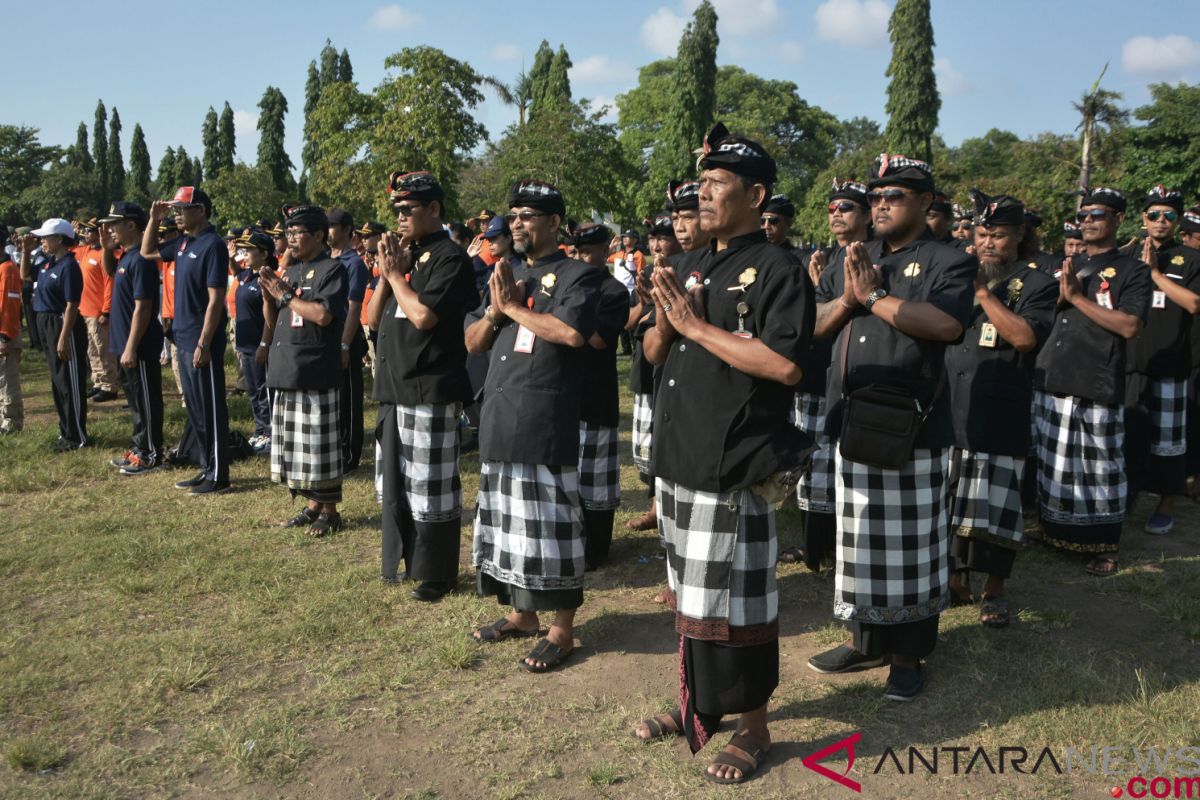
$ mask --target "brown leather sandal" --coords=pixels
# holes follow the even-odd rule
[[[682,712],[678,708],[669,714],[661,714],[642,720],[641,724],[646,726],[650,735],[646,737],[640,736],[635,729],[633,736],[640,741],[647,743],[666,738],[683,735]]]
[[[707,780],[720,784],[735,784],[745,782],[751,778],[764,760],[770,749],[762,747],[756,740],[741,734],[735,734],[723,750],[714,758],[712,765],[733,767],[741,772],[741,776],[737,778],[727,778],[714,775],[706,770],[704,775]]]

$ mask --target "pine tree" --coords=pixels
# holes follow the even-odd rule
[[[185,147],[181,145],[175,150],[175,167],[174,172],[175,184],[178,186],[195,186],[196,182],[194,179],[193,160],[187,153]]]
[[[132,201],[137,202],[148,210],[151,197],[151,163],[142,128],[139,124],[135,124],[131,138],[130,153],[130,166],[126,193]]]
[[[196,157],[191,160],[191,185],[198,187],[202,185],[204,181],[204,177],[203,168],[199,157]]]
[[[309,63],[305,91],[303,143],[302,150],[302,169],[304,173],[310,170],[315,159],[316,151],[312,131],[312,115],[319,101],[321,86],[317,64],[315,60]]]
[[[67,164],[77,166],[90,174],[95,167],[89,150],[87,125],[81,121],[77,130],[76,143],[67,151]]]
[[[891,79],[887,92],[886,111],[889,117],[885,138],[892,151],[932,160],[932,138],[937,126],[940,103],[934,70],[933,48],[935,43],[930,14],[930,0],[897,0],[889,22],[889,33],[892,44],[892,58],[885,75]]]
[[[206,172],[210,178],[214,178],[222,172],[233,168],[236,151],[236,140],[234,114],[230,104],[226,101],[220,117],[219,125],[218,150],[218,172]]]
[[[559,104],[571,103],[572,96],[569,75],[569,70],[573,65],[564,46],[560,44],[559,48],[553,59],[546,81],[544,99],[548,107]]]
[[[257,127],[260,134],[257,155],[257,165],[268,170],[272,176],[274,187],[282,191],[289,190],[292,184],[291,170],[293,165],[286,151],[284,117],[288,110],[287,99],[277,87],[268,86],[258,104],[260,112]]]
[[[541,106],[548,91],[548,87],[555,54],[547,41],[543,39],[535,54],[533,62],[528,74],[530,100],[528,117],[531,122]]]
[[[202,129],[203,164],[207,173],[214,176],[219,173],[220,153],[219,133],[218,128],[219,122],[216,110],[210,106],[205,116]]]
[[[92,156],[95,166],[94,170],[96,191],[95,204],[97,208],[107,210],[111,198],[109,194],[110,176],[108,159],[107,124],[107,112],[102,100],[99,100],[96,108],[92,136]]]
[[[110,199],[125,199],[126,174],[120,142],[122,127],[118,109],[114,107],[110,120],[108,138],[109,193]]]
[[[322,49],[319,55],[320,71],[320,83],[322,88],[339,80],[340,75],[339,66],[340,68],[338,52],[333,48],[329,39],[327,39],[325,45]]]
[[[180,185],[177,179],[177,159],[174,149],[168,145],[159,163],[156,173],[156,194],[161,197],[168,198],[173,196],[175,189]]]
[[[342,49],[339,59],[338,80],[341,82],[349,83],[353,81],[353,69],[347,49]]]

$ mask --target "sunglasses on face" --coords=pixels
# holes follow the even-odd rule
[[[548,212],[543,212],[524,210],[522,211],[513,213],[511,212],[504,215],[507,222],[511,225],[514,221],[519,219],[523,223],[528,223],[533,219],[539,217],[549,216]]]
[[[783,220],[779,217],[774,215],[763,215],[761,218],[761,223],[765,225],[773,226],[781,224]]]
[[[901,205],[907,202],[911,195],[907,192],[901,189],[892,188],[879,191],[873,191],[868,193],[868,199],[869,203],[872,207],[880,205],[884,200],[890,205]]]
[[[847,213],[855,209],[857,204],[847,201],[840,201],[838,202],[831,202],[828,206],[828,214],[839,213]]]
[[[299,238],[306,235],[312,235],[316,233],[316,231],[302,228],[288,228],[284,236],[288,239],[292,239]]]
[[[1157,221],[1161,218],[1165,218],[1166,221],[1172,222],[1176,221],[1178,217],[1178,213],[1172,210],[1164,211],[1154,211],[1145,212],[1145,215],[1148,220],[1153,222]]]
[[[399,204],[394,206],[395,211],[401,216],[407,218],[411,217],[416,209],[424,206],[425,204],[417,203],[419,204]]]
[[[965,229],[968,230],[972,229],[973,224],[969,222],[957,222],[952,225],[952,230],[956,231]]]
[[[1103,209],[1092,209],[1085,211],[1081,211],[1076,214],[1076,221],[1082,223],[1089,220],[1098,221],[1106,219],[1110,216],[1110,212]]]

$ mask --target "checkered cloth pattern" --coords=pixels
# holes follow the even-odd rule
[[[677,625],[681,634],[705,640],[737,642],[736,628],[759,628],[777,625],[778,599],[776,580],[777,543],[774,507],[748,489],[724,493],[700,492],[660,478],[655,481],[659,523],[665,539],[669,582],[675,592]]]
[[[407,504],[415,522],[438,522],[459,519],[462,511],[459,463],[459,440],[458,427],[461,405],[457,403],[446,404],[396,405],[395,410],[399,442],[400,463],[396,467],[396,479],[402,483]],[[384,477],[383,448],[376,443],[376,497],[382,502]]]
[[[299,390],[277,389],[272,391],[271,480],[298,492],[341,492],[343,468],[339,428],[339,388],[323,390]]]
[[[1025,462],[1024,458],[975,452],[953,448],[950,459],[950,486],[951,498],[950,529],[953,534],[986,542],[1011,549],[1018,549],[1023,538],[1024,522],[1021,499],[1021,481]]]
[[[899,470],[885,470],[844,459],[835,447],[834,461],[837,533],[834,616],[842,620],[881,624],[898,624],[918,621],[940,613],[949,603],[949,448],[916,449],[912,458]]]
[[[798,505],[803,510],[819,513],[834,513],[835,507],[833,496],[833,440],[825,434],[826,414],[826,396],[806,392],[796,394],[792,420],[793,424],[812,438],[818,447],[813,453],[808,472],[801,476],[796,488]]]
[[[582,589],[585,569],[583,528],[577,468],[505,462],[483,461],[481,471],[473,543],[473,562],[477,570],[499,581],[530,590]]]
[[[619,432],[616,427],[600,426],[580,422],[580,452],[578,468],[579,491],[582,507],[591,510],[611,510],[619,507],[621,500],[619,462]]]
[[[632,437],[633,461],[639,472],[644,475],[650,474],[650,467],[652,452],[652,428],[653,418],[652,395],[640,393],[634,396]]]
[[[1122,522],[1125,516],[1127,489],[1124,454],[1124,415],[1122,406],[1101,404],[1071,396],[1060,397],[1036,390],[1035,397],[1039,469],[1039,495],[1042,518],[1071,526]]]
[[[1186,454],[1186,434],[1188,395],[1188,383],[1187,379],[1165,378],[1151,378],[1148,395],[1149,414],[1152,428],[1150,450],[1152,455],[1168,457]]]

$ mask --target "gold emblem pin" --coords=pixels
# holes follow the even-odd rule
[[[903,270],[903,274],[905,277],[914,278],[920,275],[922,268],[918,262],[910,262]]]
[[[426,252],[422,254],[419,260],[419,263],[425,263],[429,260],[431,256],[431,252]]]
[[[315,274],[315,270],[309,270],[306,275],[306,279],[311,279],[313,278]]]
[[[1175,266],[1182,266],[1185,262],[1185,258],[1181,255],[1175,255],[1171,260],[1171,264]]]
[[[1107,279],[1115,277],[1117,273],[1116,269],[1112,267],[1108,267],[1100,272],[1101,277]]]

